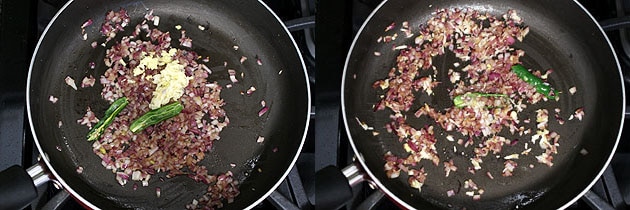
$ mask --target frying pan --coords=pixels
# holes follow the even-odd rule
[[[35,50],[31,63],[27,88],[27,105],[29,120],[35,142],[45,164],[46,174],[88,208],[116,209],[123,208],[162,209],[182,209],[194,199],[199,199],[207,189],[207,185],[195,182],[186,176],[177,176],[168,180],[163,172],[152,176],[148,187],[140,186],[134,191],[131,182],[123,186],[118,184],[113,173],[102,166],[100,158],[92,152],[92,142],[86,141],[87,127],[75,123],[85,114],[88,105],[100,118],[109,105],[100,95],[101,86],[98,82],[94,87],[73,89],[64,83],[64,78],[69,75],[80,84],[82,78],[89,75],[99,78],[106,69],[103,62],[105,48],[100,46],[94,49],[89,45],[93,41],[103,42],[104,37],[100,35],[100,25],[108,11],[125,8],[131,18],[130,26],[108,43],[108,48],[123,36],[131,33],[135,25],[141,22],[149,9],[154,10],[153,14],[161,17],[158,28],[163,31],[170,31],[174,47],[180,47],[178,40],[180,32],[174,27],[179,24],[193,40],[192,50],[203,56],[209,56],[211,61],[207,65],[213,71],[207,81],[216,81],[224,87],[221,96],[225,102],[224,108],[231,123],[220,133],[221,139],[215,142],[212,149],[200,164],[205,165],[211,174],[222,173],[230,169],[240,183],[240,195],[231,203],[224,206],[228,209],[246,209],[257,205],[279,185],[294,164],[302,147],[309,121],[310,105],[309,85],[302,57],[292,37],[277,16],[261,1],[155,0],[149,1],[127,0],[101,0],[97,1],[69,1],[59,12],[47,27]],[[231,89],[224,86],[231,83],[226,68],[236,69],[239,80]],[[86,29],[89,38],[83,42],[80,25],[90,18],[95,22]],[[257,116],[263,99],[270,110],[261,117]],[[251,85],[257,88],[251,96],[244,96],[239,92],[247,90]],[[10,203],[11,196],[0,202],[7,208],[21,208]],[[54,104],[48,100],[51,95],[60,99]],[[93,71],[87,65],[92,61],[97,64]],[[161,196],[156,199],[156,187],[161,188]],[[266,137],[263,143],[256,142],[258,136]],[[240,56],[248,56],[248,60],[241,64]],[[75,171],[80,166],[84,168],[80,174]],[[260,58],[262,65],[256,63],[256,57]],[[3,175],[14,180],[18,180],[10,175]],[[200,30],[197,26],[203,26],[206,30]],[[58,128],[59,120],[64,123]],[[0,187],[4,191],[10,187]],[[237,51],[232,46],[239,46]]]
[[[564,208],[574,202],[590,188],[608,165],[615,150],[620,136],[625,106],[625,91],[617,58],[609,40],[591,15],[576,1],[567,0],[557,1],[538,0],[530,1],[457,1],[453,0],[437,1],[389,0],[381,3],[366,21],[355,38],[346,60],[342,88],[342,112],[347,133],[359,164],[372,182],[390,198],[403,208],[433,209],[437,208],[470,209],[551,209]],[[399,25],[404,21],[409,21],[409,25],[417,33],[419,25],[427,21],[437,8],[468,8],[498,16],[513,8],[530,28],[530,32],[522,42],[515,43],[513,47],[525,50],[525,56],[521,60],[528,68],[545,70],[554,69],[547,82],[562,92],[560,102],[545,102],[530,106],[519,117],[536,119],[534,109],[547,108],[551,114],[549,128],[561,134],[559,152],[554,157],[553,168],[536,162],[534,153],[520,159],[512,177],[500,176],[504,159],[485,158],[481,170],[473,175],[465,170],[471,164],[466,156],[451,150],[457,143],[445,141],[447,132],[440,128],[436,130],[438,153],[442,162],[453,158],[458,168],[456,174],[445,177],[443,165],[435,166],[429,161],[422,160],[416,168],[423,166],[428,174],[425,184],[420,191],[409,186],[406,173],[395,179],[386,178],[384,154],[389,151],[400,157],[407,157],[406,153],[395,135],[387,132],[384,126],[389,120],[390,111],[374,111],[373,106],[384,92],[371,88],[374,81],[386,78],[389,71],[394,65],[398,51],[392,51],[392,45],[414,44],[413,39],[397,39],[391,43],[383,44],[376,41],[380,36],[385,36],[384,29],[393,22]],[[439,84],[432,96],[417,94],[414,105],[406,114],[408,123],[416,128],[435,123],[427,118],[416,118],[412,114],[425,102],[440,109],[453,106],[447,91],[449,85]],[[453,63],[459,60],[452,54],[447,53],[433,58],[433,64],[437,67],[439,80],[448,81],[446,73],[449,68],[462,69],[453,67]],[[566,119],[577,107],[584,107],[586,115],[582,121],[572,120],[561,126],[553,118],[554,108],[560,108]],[[485,190],[480,200],[475,201],[464,193],[462,184],[469,177]],[[504,146],[502,156],[522,151],[528,137],[513,147]],[[355,117],[372,127],[381,134],[374,137],[371,131],[365,131],[357,122]],[[450,188],[460,192],[449,198],[446,193]],[[579,90],[575,95],[568,94],[568,89],[574,86]],[[493,171],[494,179],[488,177],[485,171]],[[378,58],[372,54],[376,51],[383,53]],[[520,138],[513,135],[506,135],[508,139]]]

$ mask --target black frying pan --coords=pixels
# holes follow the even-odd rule
[[[193,40],[193,50],[202,56],[211,56],[209,67],[213,72],[207,80],[216,81],[224,87],[221,94],[230,123],[220,134],[221,138],[201,164],[207,166],[210,174],[221,173],[230,169],[241,182],[240,189],[241,193],[232,203],[224,206],[229,209],[251,208],[268,196],[281,182],[295,162],[303,144],[310,111],[309,85],[302,59],[293,39],[279,19],[262,1],[217,1],[195,0],[174,1],[164,0],[140,1],[134,0],[72,1],[64,6],[49,25],[39,42],[32,59],[28,82],[27,105],[30,123],[39,150],[52,176],[74,197],[87,207],[109,209],[121,208],[180,209],[205,193],[207,186],[184,176],[161,180],[165,173],[153,175],[148,187],[139,187],[134,191],[131,183],[121,187],[115,179],[115,175],[101,165],[101,159],[92,152],[92,142],[85,141],[88,128],[75,122],[85,114],[86,107],[90,106],[97,116],[102,116],[109,104],[100,95],[101,86],[98,81],[94,87],[75,90],[64,84],[64,77],[71,76],[80,84],[82,78],[90,74],[98,79],[106,69],[103,62],[105,47],[92,49],[90,42],[105,40],[98,31],[107,11],[125,8],[131,18],[130,26],[109,43],[108,47],[125,35],[129,35],[135,25],[142,21],[147,9],[154,9],[154,14],[162,17],[158,28],[164,31],[170,31],[174,46],[178,48],[180,33],[174,27],[179,24]],[[226,68],[236,69],[240,81],[231,88],[224,88],[230,81]],[[90,17],[95,23],[87,28],[88,40],[83,42],[80,27]],[[261,100],[265,100],[269,110],[262,118],[258,116]],[[258,89],[250,97],[243,96],[240,92],[248,89],[252,84]],[[161,187],[161,198],[156,198],[155,187]],[[60,100],[54,104],[48,100],[51,94]],[[87,63],[96,62],[96,70],[90,70]],[[263,144],[256,143],[257,136],[265,136]],[[242,55],[249,58],[244,64],[238,62]],[[85,168],[81,174],[76,173],[77,166]],[[256,55],[264,65],[256,65]],[[63,126],[58,128],[58,121],[63,121]],[[204,26],[205,30],[198,30],[199,25]],[[235,163],[237,167],[231,168],[230,163]],[[223,66],[224,61],[228,63],[227,68]],[[232,48],[239,45],[238,51]],[[245,76],[240,79],[241,71]]]
[[[435,208],[500,209],[524,208],[531,209],[553,209],[566,207],[576,200],[592,186],[608,164],[616,147],[622,126],[625,101],[623,84],[617,58],[606,36],[592,17],[576,0],[550,1],[545,0],[531,1],[434,1],[390,0],[382,3],[366,21],[356,37],[347,58],[342,88],[343,114],[348,135],[359,162],[376,185],[397,203],[406,208],[431,209]],[[467,158],[451,151],[454,143],[446,141],[441,129],[436,129],[438,152],[442,162],[452,158],[459,168],[456,175],[444,176],[443,165],[435,166],[429,161],[420,161],[429,175],[421,192],[409,186],[405,173],[395,179],[387,178],[383,168],[385,161],[383,156],[388,150],[403,158],[406,154],[396,136],[387,132],[384,126],[391,111],[374,111],[373,106],[382,92],[371,87],[374,81],[385,78],[395,62],[397,51],[391,51],[392,45],[413,44],[413,39],[399,39],[387,44],[377,43],[378,36],[385,36],[384,29],[393,22],[400,23],[407,20],[417,34],[419,25],[425,22],[437,8],[456,8],[470,8],[497,15],[503,14],[509,9],[515,9],[530,28],[530,32],[522,43],[518,41],[514,46],[524,50],[526,54],[521,60],[525,66],[535,69],[554,69],[548,81],[563,93],[559,102],[546,102],[531,106],[519,116],[536,119],[533,110],[546,107],[550,113],[550,129],[558,132],[561,136],[559,154],[555,155],[553,168],[536,162],[534,157],[538,152],[518,160],[519,165],[512,177],[502,177],[503,159],[484,161],[482,171],[472,175],[465,170],[470,164]],[[408,114],[408,123],[417,128],[433,122],[424,118],[416,118],[412,115],[424,101],[440,109],[453,105],[447,93],[447,86],[439,86],[432,97],[416,95],[416,101]],[[464,194],[464,188],[454,197],[447,197],[447,190],[455,189],[469,177],[486,190],[478,202]],[[573,120],[560,127],[553,117],[553,108],[560,108],[566,117],[581,105],[585,108],[585,119],[581,122]],[[435,57],[433,61],[439,72],[438,79],[448,80],[446,72],[456,60],[453,53]],[[382,133],[375,137],[356,122],[355,116]],[[523,150],[525,139],[513,147],[504,147],[503,156]],[[568,95],[568,89],[576,85],[578,92],[574,96]],[[495,171],[493,181],[485,175],[485,170]],[[379,58],[372,54],[376,51],[383,53]],[[579,154],[584,148],[589,154]],[[529,163],[536,165],[533,169],[528,167]]]

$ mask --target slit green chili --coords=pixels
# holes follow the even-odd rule
[[[546,83],[540,78],[534,75],[530,72],[523,66],[519,64],[516,64],[511,67],[512,72],[516,74],[520,79],[535,87],[537,92],[544,95],[547,99],[555,100],[557,94],[559,93],[551,87],[548,83]]]
[[[98,139],[109,125],[113,122],[114,119],[129,103],[126,97],[121,97],[113,102],[110,106],[105,112],[104,116],[95,126],[91,128],[87,135],[87,141],[93,141]]]
[[[133,133],[137,133],[149,126],[154,125],[177,115],[182,111],[184,107],[180,102],[176,102],[166,105],[154,110],[149,111],[131,123],[129,128]]]

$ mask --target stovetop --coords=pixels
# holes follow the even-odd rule
[[[295,168],[278,189],[256,209],[312,209],[315,171],[329,165],[334,165],[342,168],[352,162],[353,154],[345,134],[340,113],[340,84],[344,61],[352,40],[361,25],[370,13],[381,1],[377,0],[316,1],[312,0],[264,0],[284,21],[302,26],[292,32],[304,56],[312,88],[313,108],[306,144]],[[38,154],[32,139],[25,113],[25,96],[26,76],[31,55],[39,36],[50,19],[67,0],[44,0],[16,1],[0,0],[0,159],[0,171],[14,164],[28,167],[36,161]],[[624,127],[622,138],[611,165],[591,190],[595,195],[607,203],[596,206],[591,205],[582,199],[572,205],[569,209],[604,209],[606,204],[620,210],[630,207],[630,180],[624,177],[630,177],[630,135],[630,130]],[[397,207],[379,193],[365,184],[360,184],[353,187],[354,197],[342,209],[391,209]],[[630,1],[624,4],[622,0],[590,1],[580,1],[599,21],[621,16],[630,15]],[[607,32],[618,54],[625,75],[630,75],[630,36],[624,30]],[[62,197],[51,183],[42,188],[39,199],[26,209],[40,209],[52,206],[47,201]],[[71,199],[65,199],[57,209],[76,209],[81,207]],[[313,29],[313,20],[317,23]],[[625,78],[627,85],[630,79]]]

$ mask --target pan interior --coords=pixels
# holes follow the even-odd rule
[[[262,3],[251,1],[208,1],[196,0],[174,1],[159,0],[153,1],[75,1],[67,4],[45,33],[35,53],[30,74],[29,101],[32,126],[41,152],[46,153],[56,175],[69,187],[90,203],[104,209],[121,208],[180,209],[205,192],[207,185],[197,183],[184,176],[167,179],[162,172],[152,177],[148,187],[143,187],[139,182],[137,190],[133,190],[133,181],[121,187],[115,179],[115,174],[103,167],[99,158],[92,151],[92,143],[86,141],[87,127],[76,123],[85,113],[88,105],[100,118],[109,104],[99,95],[102,88],[98,79],[106,69],[103,60],[106,48],[99,46],[94,49],[89,45],[93,40],[102,43],[104,39],[98,31],[107,11],[125,8],[132,20],[129,27],[108,43],[108,47],[125,35],[129,35],[135,25],[141,22],[148,9],[154,10],[153,14],[161,17],[158,29],[170,32],[173,45],[178,48],[180,33],[175,26],[180,25],[193,40],[193,50],[202,56],[209,56],[211,61],[207,64],[213,72],[207,80],[216,81],[224,87],[221,94],[226,103],[224,107],[231,122],[222,132],[220,140],[216,141],[212,150],[201,163],[208,167],[210,174],[231,170],[241,182],[240,194],[233,203],[226,205],[230,209],[243,209],[258,201],[275,186],[293,163],[301,147],[309,113],[308,85],[302,60],[291,38],[282,26]],[[82,77],[92,75],[98,80],[95,87],[73,89],[64,83],[65,76],[71,76],[80,85]],[[232,88],[224,88],[230,82],[227,71],[228,67],[244,75]],[[90,18],[95,22],[86,29],[88,40],[82,41],[80,25]],[[257,116],[263,99],[270,109],[263,117]],[[241,95],[252,85],[257,89],[251,96]],[[50,95],[60,99],[54,104],[49,101]],[[96,69],[90,70],[88,66],[90,62],[96,62]],[[258,136],[265,136],[264,143],[256,143]],[[161,188],[161,197],[156,199],[156,187]],[[240,64],[240,56],[248,56],[248,61]],[[84,167],[83,173],[77,174],[76,170],[78,166]],[[256,64],[256,58],[260,58],[262,65]]]
[[[344,119],[355,150],[361,156],[360,160],[372,176],[396,199],[414,208],[470,208],[474,209],[557,208],[566,204],[589,186],[607,163],[617,143],[622,119],[624,102],[623,87],[616,58],[604,35],[586,12],[573,1],[478,1],[474,2],[393,0],[383,3],[368,20],[356,38],[347,59],[343,90]],[[522,42],[517,42],[514,47],[525,50],[524,65],[530,68],[543,70],[554,69],[548,80],[554,88],[563,92],[560,102],[543,102],[529,107],[519,116],[535,120],[535,109],[546,108],[550,112],[549,129],[558,132],[561,136],[558,154],[554,156],[554,167],[538,163],[534,157],[542,151],[536,144],[532,153],[518,161],[518,166],[512,177],[502,177],[503,159],[484,159],[483,169],[473,175],[465,170],[471,164],[466,156],[452,151],[454,146],[467,151],[472,150],[444,140],[447,133],[428,118],[415,118],[413,114],[424,102],[442,108],[453,105],[447,93],[448,85],[438,85],[434,95],[418,94],[410,111],[404,114],[408,115],[407,122],[417,129],[430,123],[436,127],[438,153],[441,161],[453,159],[458,167],[458,171],[445,178],[443,165],[434,166],[430,161],[424,160],[419,163],[429,173],[421,192],[408,186],[406,174],[394,179],[387,178],[383,168],[385,163],[383,156],[388,150],[400,157],[407,157],[406,153],[395,135],[387,132],[384,126],[389,120],[390,111],[372,111],[382,92],[371,87],[374,82],[384,78],[395,63],[397,52],[392,50],[392,45],[413,44],[413,38],[408,39],[400,38],[386,44],[376,42],[379,37],[394,34],[382,31],[394,21],[398,26],[404,21],[409,21],[409,25],[417,34],[418,26],[426,22],[434,11],[443,8],[467,8],[489,13],[496,16],[504,14],[510,9],[516,10],[530,28],[530,32]],[[438,81],[449,81],[446,73],[449,68],[460,69],[453,66],[453,62],[460,62],[451,52],[433,58],[433,63],[438,69]],[[480,201],[475,201],[463,193],[467,190],[460,187],[469,177],[485,189]],[[582,121],[573,120],[560,126],[553,116],[554,108],[560,108],[562,117],[566,120],[578,107],[584,107],[586,115]],[[523,151],[523,143],[530,139],[523,139],[517,148],[504,146],[501,156]],[[371,131],[365,131],[357,122],[355,117],[372,127],[381,134],[374,137]],[[446,192],[452,189],[462,191],[450,199]],[[576,87],[578,91],[574,96],[567,93],[570,87]],[[493,171],[494,179],[488,177],[485,171]],[[508,133],[506,138],[520,138]],[[583,149],[589,153],[585,155],[579,154]],[[374,56],[374,52],[381,52],[380,56]]]

